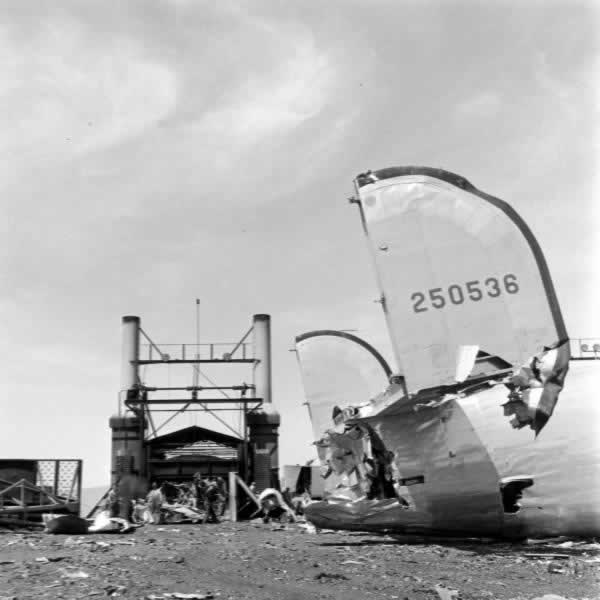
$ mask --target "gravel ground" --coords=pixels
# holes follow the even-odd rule
[[[225,522],[217,525],[146,526],[129,535],[105,535],[69,536],[38,533],[0,533],[0,600],[12,599],[121,597],[156,600],[181,597],[232,600],[282,599],[301,600],[312,598],[343,600],[381,599],[442,600],[566,598],[600,598],[600,545],[576,543],[512,544],[454,540],[423,540],[362,533],[334,532],[309,533],[301,523],[283,526],[252,522],[234,523]]]

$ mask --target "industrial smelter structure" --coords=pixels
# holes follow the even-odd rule
[[[278,431],[281,419],[272,404],[271,347],[270,316],[265,314],[253,315],[252,326],[237,344],[156,344],[142,328],[139,316],[123,316],[122,321],[122,345],[121,386],[119,396],[119,413],[109,419],[112,434],[111,465],[111,483],[127,481],[133,494],[143,493],[152,481],[185,481],[199,471],[204,475],[223,475],[235,470],[247,482],[254,481],[258,490],[277,485],[278,461]],[[194,385],[182,387],[154,387],[145,385],[140,376],[140,367],[160,364],[191,365],[194,370]],[[198,374],[213,384],[200,370],[200,364],[250,365],[252,369],[252,382],[223,386],[198,384]],[[231,431],[231,436],[194,425],[158,436],[158,432],[179,414],[201,411],[209,413]],[[215,411],[240,411],[241,431],[236,431]],[[162,423],[155,423],[155,415],[160,412],[173,413]],[[179,398],[164,397],[164,392],[175,392]],[[226,391],[240,393],[238,398],[227,395]],[[215,350],[222,350],[225,345],[229,351],[218,355]],[[207,391],[218,397],[205,397],[201,394]],[[147,343],[140,343],[143,336]],[[168,345],[169,353],[164,351]]]

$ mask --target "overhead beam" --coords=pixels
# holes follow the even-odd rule
[[[130,361],[134,364],[140,365],[159,364],[197,364],[210,363],[239,364],[253,364],[259,362],[255,359],[170,359],[166,360],[142,360]]]
[[[140,401],[130,401],[125,404],[134,407],[143,405],[158,404],[227,404],[260,403],[264,402],[262,398],[241,398],[243,399],[235,398],[228,399],[224,398],[200,398],[196,399],[183,398],[179,399],[151,399]]]
[[[199,413],[211,414],[215,412],[238,412],[240,408],[234,407],[229,408],[222,408],[200,409],[186,409],[184,413],[176,409],[152,409],[152,413],[171,413],[175,412],[176,414]],[[239,437],[239,433],[230,427],[229,429],[234,433],[236,437]],[[253,406],[250,410],[255,410],[259,405]],[[154,438],[148,438],[149,440]],[[215,417],[217,415],[212,415]]]
[[[249,391],[248,390],[254,389],[254,386],[249,384],[241,384],[243,385],[225,386],[195,386],[173,387],[162,387],[144,386],[140,386],[140,390],[149,392],[160,391],[193,391],[216,390]]]

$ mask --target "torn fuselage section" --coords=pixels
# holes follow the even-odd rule
[[[508,401],[503,405],[505,417],[512,415],[511,424],[514,428],[521,428],[528,425],[538,434],[547,422],[554,410],[568,371],[570,355],[570,345],[568,339],[552,348],[547,348],[533,357],[513,373],[505,383],[510,392],[508,396]]]
[[[353,500],[361,499],[369,500],[396,499],[402,507],[409,507],[409,502],[400,489],[405,484],[396,468],[394,451],[388,450],[385,444],[367,422],[356,422],[344,424],[342,432],[330,430],[316,444],[321,464],[324,465],[323,478],[331,480],[331,485],[327,486],[330,495]]]
[[[494,446],[487,443],[499,429],[507,440],[516,434],[501,420],[502,408],[516,430],[529,426],[537,436],[550,418],[565,384],[570,355],[566,330],[543,253],[529,228],[509,205],[477,190],[464,178],[441,170],[422,167],[400,167],[366,173],[356,178],[359,211],[374,261],[384,311],[398,372],[393,375],[374,358],[377,351],[363,352],[368,344],[317,332],[298,337],[296,348],[326,488],[327,500],[309,505],[306,516],[319,527],[350,529],[389,529],[402,531],[519,537],[523,531],[521,500],[534,485],[534,477],[500,473]],[[473,415],[486,417],[475,426]],[[487,411],[492,406],[498,418]]]
[[[356,406],[335,406],[316,445],[325,481],[326,500],[311,504],[306,510],[307,518],[317,526],[326,528],[390,530],[417,533],[435,532],[442,534],[500,535],[502,527],[502,505],[498,485],[499,477],[489,455],[460,405],[461,392],[454,390],[430,390],[412,397],[408,396],[397,376],[385,391]],[[493,388],[484,381],[471,379],[461,385],[467,395],[486,393]],[[298,355],[302,369],[302,350]]]

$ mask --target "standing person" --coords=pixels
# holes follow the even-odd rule
[[[105,502],[104,509],[109,512],[109,517],[119,517],[119,481],[116,481],[110,488]]]
[[[156,481],[152,483],[151,489],[147,496],[148,508],[152,518],[152,522],[157,525],[160,524],[161,518],[161,507],[164,501],[161,489],[158,486]]]
[[[226,508],[228,496],[227,487],[224,478],[220,476],[216,478],[216,482],[219,492],[219,504],[220,504],[218,513],[221,518],[224,515]]]
[[[287,505],[293,508],[294,508],[293,500],[291,494],[290,488],[286,487],[282,492],[282,496]]]
[[[204,524],[208,522],[213,523],[219,523],[219,519],[217,515],[217,508],[219,497],[219,490],[216,481],[211,479],[207,482],[205,494],[205,514],[203,522]]]
[[[195,478],[194,483],[196,491],[196,509],[200,511],[205,509],[205,504],[206,496],[205,498],[206,490],[206,484],[204,480],[198,474]]]

